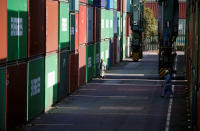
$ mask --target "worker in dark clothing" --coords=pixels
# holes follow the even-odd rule
[[[174,92],[172,90],[171,77],[168,70],[166,70],[165,73],[165,82],[161,97],[164,97],[168,91],[170,93],[170,97],[174,97]]]

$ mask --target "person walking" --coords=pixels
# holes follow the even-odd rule
[[[174,93],[172,89],[171,78],[171,77],[168,70],[165,70],[165,79],[164,83],[165,81],[164,86],[161,97],[165,97],[166,93],[169,92],[170,93],[170,97],[174,97]]]
[[[104,61],[103,57],[101,60],[100,67],[100,78],[102,78],[103,79],[105,74],[106,68],[106,66],[104,62]]]

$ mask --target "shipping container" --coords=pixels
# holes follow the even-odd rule
[[[49,53],[54,52],[58,50],[58,1],[46,0],[46,53]]]
[[[125,26],[126,33],[125,34],[126,36],[130,36],[131,35],[131,31],[130,20],[130,14],[127,13],[126,16],[126,20],[125,24],[126,28]]]
[[[77,13],[75,13],[75,50],[78,50],[79,46],[79,14]]]
[[[126,38],[126,43],[127,41],[126,46],[126,56],[127,58],[131,57],[131,51],[132,47],[131,49],[130,37],[128,35]]]
[[[45,42],[45,37],[46,39],[45,33],[46,35],[45,18],[45,0],[29,0],[28,3],[28,57],[31,57],[45,54],[45,47],[46,49]]]
[[[179,2],[179,19],[186,19],[186,2]]]
[[[113,31],[114,37],[117,37],[117,33],[118,25],[117,15],[117,11],[114,10],[113,13]]]
[[[27,66],[27,115],[26,120],[29,121],[32,119],[37,116],[44,111],[44,98],[45,76],[44,77],[45,69],[45,61],[44,57],[39,57],[28,61]]]
[[[124,13],[127,12],[127,0],[122,0],[122,5],[123,3],[122,8],[123,6],[123,11]]]
[[[105,7],[106,5],[106,0],[93,0],[93,6],[96,7],[100,7],[98,8],[102,7]]]
[[[87,45],[86,50],[86,83],[87,83],[92,80],[93,76],[94,66],[95,57],[94,52],[95,47],[94,49],[94,44],[89,44],[91,45]]]
[[[116,10],[117,10],[118,4],[118,0],[114,0],[113,8]]]
[[[85,85],[86,83],[86,45],[80,45],[79,50],[79,78],[78,76],[79,81],[78,84],[79,82],[79,87]]]
[[[0,87],[0,117],[1,115],[0,120],[0,130],[2,131],[6,131],[6,107],[7,99],[6,101],[7,95],[6,97],[7,92],[6,81],[6,67],[0,67],[0,84],[1,82]]]
[[[130,4],[131,0],[126,0],[127,4],[126,2],[126,12],[130,12]]]
[[[93,5],[93,0],[87,0],[87,4],[90,5],[94,6]]]
[[[7,58],[7,1],[5,0],[1,0],[0,3],[1,7],[0,5],[0,13],[1,11],[0,16],[0,42],[1,40],[0,47],[0,63],[5,63]]]
[[[113,64],[114,51],[112,50],[114,50],[113,46],[114,40],[113,42],[113,38],[110,38],[109,43],[110,44],[109,47],[110,51],[109,49],[109,67],[111,68]]]
[[[70,11],[73,12],[78,12],[79,10],[79,0],[70,0]]]
[[[74,51],[75,49],[75,23],[76,25],[75,20],[75,13],[70,13],[70,51]]]
[[[21,63],[10,65],[7,66],[7,113],[7,130],[9,130],[10,131],[15,129],[15,127],[23,124],[26,122],[27,104],[27,64],[24,62]]]
[[[93,77],[95,77],[99,76],[100,72],[99,70],[100,64],[100,42],[96,42],[98,43],[95,43],[94,48],[94,56],[95,60],[93,62],[94,66],[93,67]]]
[[[13,1],[9,0],[10,1],[7,1],[7,39],[7,61],[14,61],[18,59],[23,59],[27,58],[27,50],[28,42],[27,38],[28,34],[27,30],[28,26],[28,13],[27,0],[17,0]]]
[[[85,3],[86,5],[88,0],[79,0],[80,2],[81,3]]]
[[[110,56],[108,55],[110,55],[109,50],[110,52],[109,46],[110,48],[109,44],[110,46],[109,41],[110,40],[105,40],[107,41],[101,41],[100,48],[100,58],[102,59],[103,58],[106,65],[106,69],[109,69],[109,60]]]
[[[86,38],[87,40],[87,35],[86,37],[87,33],[87,6],[85,5],[80,5],[79,18],[79,36],[82,36],[80,37],[79,38],[79,44],[84,44],[87,42]]]
[[[120,37],[121,35],[121,14],[118,10],[117,15],[118,26],[117,29],[117,36]]]
[[[105,7],[105,8],[109,10],[114,8],[114,0],[106,0]]]
[[[123,3],[122,5],[123,1],[124,0],[117,0],[117,11],[122,12],[123,8]]]
[[[113,38],[114,36],[113,30],[114,31],[113,25],[114,17],[114,13],[111,9],[109,12],[109,17],[108,15],[109,21],[109,31],[108,29],[109,33],[110,33],[108,38]]]
[[[99,42],[102,36],[100,35],[104,33],[103,31],[104,27],[104,19],[101,18],[102,15],[103,17],[103,10],[102,12],[100,8],[96,8],[95,6],[94,11],[94,40],[95,42]]]
[[[93,11],[93,7],[92,6],[88,6],[87,9],[87,43],[93,43],[94,41],[93,32],[94,34],[93,28],[94,24],[93,23],[93,16],[94,18]]]
[[[59,50],[65,49],[70,47],[69,42],[70,42],[69,35],[69,28],[70,30],[69,26],[70,28],[69,22],[70,24],[69,15],[69,3],[61,1],[59,3]]]
[[[116,40],[116,55],[117,53],[116,58],[116,64],[119,64],[120,63],[121,55],[121,49],[120,38],[119,36]]]
[[[123,22],[122,20],[123,28],[123,35],[126,35],[126,13],[123,13]]]
[[[58,99],[60,100],[69,94],[68,89],[69,91],[69,54],[70,54],[69,50],[61,50],[63,51],[59,52],[59,71],[58,75],[59,79],[58,84],[59,82],[58,89]]]
[[[121,51],[122,58],[120,59],[125,59],[126,55],[125,56],[126,44],[126,36],[124,34],[121,40],[122,44],[121,43],[122,48],[121,46],[122,50],[121,48],[122,52]]]
[[[78,76],[79,60],[79,55],[76,51],[75,53],[70,53],[69,64],[69,92],[70,94],[75,91],[78,87]]]
[[[57,75],[58,71],[58,54],[56,53],[52,53],[54,54],[50,54],[46,56],[45,57],[45,110],[48,110],[49,106],[50,107],[57,102],[58,98],[58,87],[57,83],[58,84],[57,80],[58,74]]]

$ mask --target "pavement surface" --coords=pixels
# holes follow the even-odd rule
[[[65,98],[59,103],[55,105],[52,109],[33,120],[26,126],[26,131],[167,131],[168,129],[174,131],[185,131],[189,130],[188,127],[186,105],[186,95],[185,93],[186,81],[180,79],[173,82],[175,89],[175,96],[170,113],[170,120],[167,129],[166,125],[169,112],[169,104],[171,100],[168,96],[161,98],[160,96],[162,89],[162,85],[163,81],[159,79],[158,70],[158,57],[156,53],[146,53],[140,62],[133,62],[129,59],[126,60],[118,65],[113,66],[106,74],[105,79],[93,79],[90,83],[83,87],[82,87],[71,95]],[[183,55],[179,55],[177,61],[178,65],[184,65]],[[178,71],[176,72],[181,74],[179,75],[184,75],[184,68],[180,68],[177,66]],[[179,78],[184,78],[183,76]]]

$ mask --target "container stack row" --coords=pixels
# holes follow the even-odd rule
[[[99,64],[102,57],[106,64],[108,70],[114,64],[119,63],[122,59],[126,57],[126,53],[127,42],[130,37],[130,17],[129,13],[130,7],[130,0],[64,0],[60,1],[56,0],[1,0],[0,5],[0,91],[0,131],[13,130],[12,128],[17,126],[36,117],[41,113],[47,110],[54,104],[80,87],[87,83],[99,74]]]

